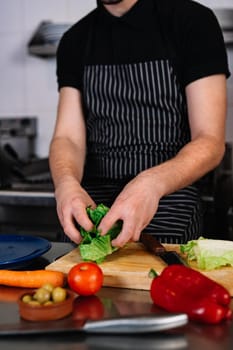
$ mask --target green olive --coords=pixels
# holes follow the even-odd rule
[[[38,288],[40,289],[37,289],[33,296],[33,299],[37,301],[41,304],[43,304],[48,301],[50,300],[51,295],[49,291],[43,288]]]
[[[52,292],[52,300],[55,302],[61,302],[65,300],[66,299],[66,295],[67,295],[66,289],[65,289],[61,287],[55,287]]]
[[[51,293],[52,293],[52,292],[54,288],[54,287],[51,283],[47,283],[45,284],[41,287],[47,290]]]
[[[22,301],[25,303],[29,303],[32,299],[32,296],[28,294],[26,294],[22,297]]]

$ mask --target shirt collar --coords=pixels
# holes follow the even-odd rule
[[[146,21],[151,17],[153,13],[154,5],[155,0],[138,0],[132,7],[130,10],[120,17],[115,16],[108,12],[105,7],[101,4],[98,5],[98,9],[101,16],[103,20],[108,22],[110,24],[116,22],[121,23],[125,23],[131,26],[139,28],[145,25]]]

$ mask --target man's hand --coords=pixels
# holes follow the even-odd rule
[[[133,180],[129,182],[118,196],[109,211],[102,220],[99,226],[102,235],[106,234],[107,232],[117,220],[123,220],[123,226],[121,231],[117,238],[112,241],[112,245],[121,247],[130,241],[138,241],[142,230],[147,226],[153,217],[157,210],[160,197],[160,194],[157,192],[153,177],[148,170],[138,175]]]
[[[86,210],[87,206],[96,207],[96,205],[88,194],[80,185],[76,180],[71,180],[60,183],[59,186],[56,188],[55,195],[57,203],[57,211],[59,219],[65,233],[70,239],[76,243],[80,243],[82,237],[79,232],[75,223],[77,223],[81,226],[88,231],[92,229],[93,225],[87,214]]]

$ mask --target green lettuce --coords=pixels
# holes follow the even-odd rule
[[[110,244],[112,240],[117,237],[117,236],[121,230],[122,226],[122,221],[117,221],[107,233],[107,234],[101,237],[98,227],[99,223],[109,210],[109,208],[103,204],[99,204],[95,209],[91,209],[91,207],[87,207],[87,213],[89,217],[94,225],[92,231],[87,231],[81,227],[80,232],[83,239],[79,246],[80,255],[84,261],[93,261],[97,263],[102,263],[107,255],[111,254],[118,249]]]
[[[186,254],[189,261],[197,261],[197,268],[204,270],[212,270],[220,267],[227,266],[233,266],[233,242],[231,241],[213,239],[209,239],[202,237],[198,238],[200,239],[190,241],[185,244],[180,245],[180,249],[182,253]]]

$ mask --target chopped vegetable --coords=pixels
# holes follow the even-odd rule
[[[109,210],[110,209],[103,204],[99,204],[94,210],[87,206],[87,213],[94,225],[93,229],[90,231],[85,231],[81,226],[80,232],[83,239],[79,247],[80,252],[81,256],[84,261],[93,261],[97,263],[101,263],[107,255],[111,254],[118,248],[112,247],[111,242],[120,232],[122,227],[122,222],[118,221],[114,224],[112,228],[108,231],[106,235],[101,236],[98,228],[99,223]]]
[[[214,239],[209,239],[201,237],[199,239],[190,241],[186,244],[181,245],[180,248],[181,252],[187,254],[187,259],[190,261],[194,260],[197,261],[197,265],[199,269],[206,270],[210,270],[225,266],[233,266],[233,241],[218,240]]]
[[[152,281],[150,291],[151,298],[156,305],[170,312],[179,312],[186,313],[190,320],[210,324],[216,324],[229,319],[232,317],[232,312],[229,306],[231,299],[229,292],[219,284],[213,281],[199,272],[183,265],[171,265],[166,267],[159,276],[155,276]]]
[[[8,270],[0,270],[0,285],[28,288],[39,288],[46,283],[51,283],[54,287],[59,286],[63,286],[65,282],[65,274],[61,272],[57,271],[45,270],[20,271]]]

